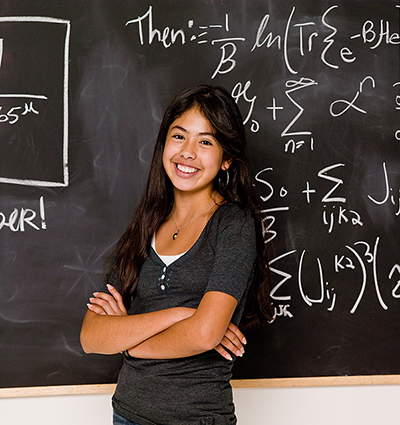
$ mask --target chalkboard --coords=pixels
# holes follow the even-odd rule
[[[2,388],[114,383],[123,356],[85,355],[80,348],[79,333],[88,297],[102,284],[104,260],[126,226],[142,193],[161,116],[172,96],[187,86],[204,83],[224,86],[232,93],[242,111],[265,216],[265,239],[271,248],[272,297],[277,319],[267,326],[249,331],[246,355],[235,364],[234,379],[378,375],[400,373],[400,145],[399,4],[395,1],[239,1],[195,0],[191,1],[95,0],[2,0],[0,23],[0,328],[0,384]]]

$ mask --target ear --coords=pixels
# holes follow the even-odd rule
[[[221,169],[224,171],[228,170],[232,162],[232,159],[230,158],[225,160],[224,160],[221,165]]]

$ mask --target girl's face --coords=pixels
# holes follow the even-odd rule
[[[225,169],[229,168],[229,161],[223,161],[223,150],[213,135],[214,131],[210,123],[200,111],[198,107],[192,107],[173,122],[169,128],[163,153],[163,162],[164,168],[175,189],[184,192],[200,192],[207,191],[211,194],[213,187],[213,182],[220,169]]]

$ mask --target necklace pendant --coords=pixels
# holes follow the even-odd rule
[[[178,227],[171,213],[171,218],[177,230],[172,236],[172,239],[175,240],[177,239],[179,235],[179,231],[183,229],[187,226],[203,213],[206,209],[210,207],[214,201],[212,200],[207,206],[198,213],[190,220],[184,225],[182,227],[178,228]]]

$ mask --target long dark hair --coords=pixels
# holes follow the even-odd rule
[[[262,218],[259,206],[259,198],[253,182],[245,132],[241,115],[236,103],[224,88],[205,85],[199,85],[182,91],[174,98],[165,113],[158,134],[146,187],[142,198],[127,229],[118,242],[114,250],[110,270],[118,273],[125,306],[129,309],[135,296],[135,291],[141,268],[148,254],[152,237],[158,227],[171,211],[174,202],[173,187],[164,169],[162,159],[167,133],[171,124],[186,111],[196,106],[210,122],[215,132],[215,137],[222,148],[224,153],[223,160],[230,160],[229,175],[229,185],[226,181],[226,172],[220,170],[214,181],[214,188],[227,202],[236,204],[251,211],[256,227],[258,256],[254,279],[249,291],[244,315],[242,321],[243,327],[264,322],[272,318],[272,310],[269,298],[270,285],[269,280],[267,251],[262,232]]]

